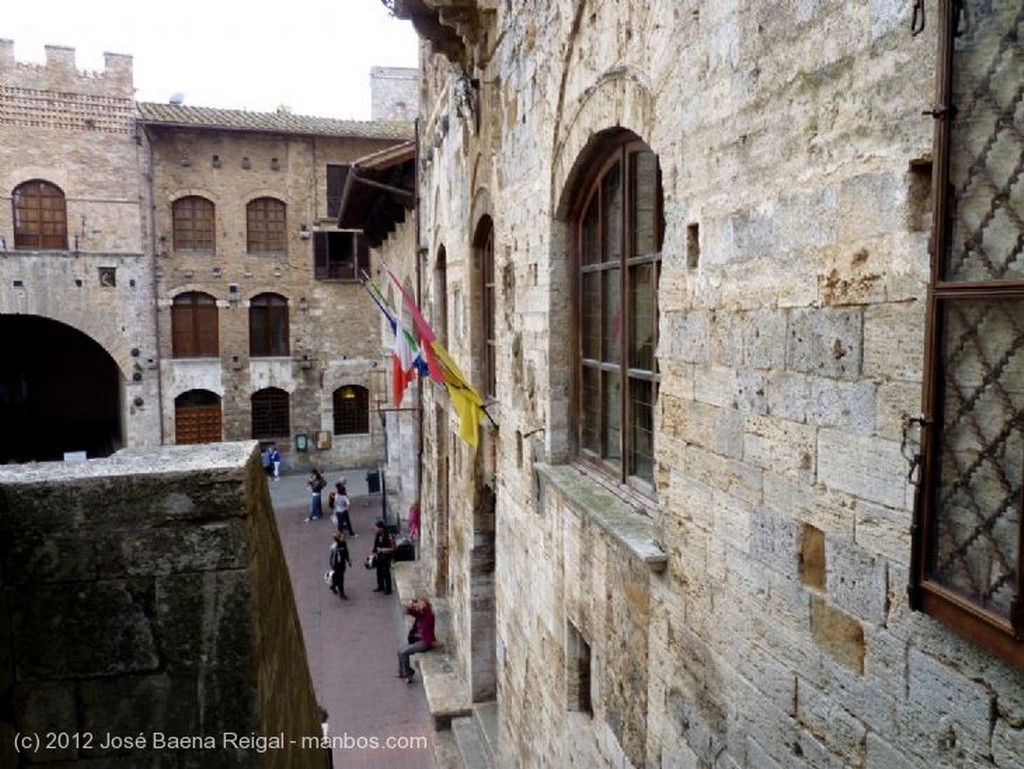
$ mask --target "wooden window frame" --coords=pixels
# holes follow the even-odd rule
[[[655,276],[650,298],[653,320],[648,348],[652,351],[657,350],[657,286],[660,281],[661,253],[665,228],[660,165],[656,154],[634,134],[623,131],[605,136],[585,185],[581,186],[571,218],[574,232],[574,284],[573,319],[576,357],[574,394],[575,450],[578,459],[646,495],[654,494],[653,418],[660,378],[657,361],[651,354],[651,369],[643,369],[633,364],[634,349],[630,345],[633,326],[631,321],[633,274],[638,269],[650,268]],[[601,358],[588,357],[585,337],[586,315],[591,298],[586,295],[585,286],[588,274],[610,275],[617,270],[619,278],[602,285],[602,300],[618,295],[618,342],[603,352]],[[637,196],[631,173],[635,159],[648,154],[655,162],[655,190],[651,233],[657,247],[649,253],[635,253]],[[601,200],[603,185],[617,167],[622,185],[621,218],[616,217],[618,238],[612,238]],[[594,205],[598,206],[598,241],[603,255],[607,245],[616,244],[619,257],[588,263],[585,257],[586,217]],[[595,451],[586,431],[596,430],[598,442],[607,441],[615,431],[608,418],[618,408],[617,458],[601,444]],[[649,456],[638,453],[639,414],[642,407],[650,411]],[[605,403],[605,398],[611,391],[606,388],[605,375],[619,376],[619,396]],[[596,376],[598,384],[596,396],[587,394],[587,386]],[[650,391],[645,405],[637,400],[644,390]],[[588,403],[592,414],[598,424],[588,425]]]
[[[18,185],[12,192],[12,210],[14,233],[14,248],[18,250],[68,250],[67,210],[64,192],[57,185],[42,179],[32,179]]]
[[[175,200],[172,205],[172,229],[173,247],[176,252],[186,252],[204,254],[215,254],[216,239],[215,204],[203,196],[189,195]]]
[[[997,183],[964,203],[971,185],[967,179],[983,179],[988,169],[986,157],[971,155],[971,144],[987,146],[960,128],[985,120],[996,137],[1001,121],[984,114],[973,115],[974,104],[994,105],[975,89],[995,79],[994,71],[978,71],[978,81],[962,87],[966,96],[959,105],[954,70],[962,15],[971,11],[950,0],[940,0],[935,120],[934,215],[931,279],[928,295],[920,466],[912,534],[910,604],[1019,669],[1024,667],[1024,534],[1021,477],[1024,467],[980,466],[995,446],[1021,440],[1019,417],[1020,395],[1003,391],[1004,371],[1015,371],[1006,359],[1019,354],[1020,347],[1001,348],[1015,336],[1012,319],[1000,327],[1000,319],[1017,315],[1004,309],[1011,302],[1024,306],[1024,280],[999,272],[999,252],[991,253],[992,272],[968,266],[983,260],[976,256],[1002,244],[997,238],[989,245],[982,225],[972,233],[958,209],[988,203],[994,212],[1010,203],[1000,199]],[[964,424],[987,426],[973,441],[965,439]],[[995,563],[985,573],[985,582],[975,585],[978,561]],[[985,55],[989,51],[981,41],[965,41],[966,50]],[[979,466],[975,470],[960,463],[966,456]],[[972,357],[957,358],[966,347],[973,347]],[[979,34],[983,26],[974,24],[967,34]],[[998,458],[1021,459],[1010,452]],[[1010,523],[1016,517],[1016,542]],[[1007,418],[1004,407],[1018,417]],[[974,70],[964,68],[965,80]]]
[[[250,357],[284,357],[290,355],[290,333],[288,300],[283,296],[272,293],[262,293],[250,299],[249,319]]]
[[[251,410],[251,438],[259,440],[278,440],[290,436],[290,397],[287,391],[273,387],[267,387],[253,393],[250,398]]]
[[[314,264],[314,278],[320,280],[358,281],[364,272],[370,274],[370,252],[368,244],[362,234],[356,231],[322,230],[313,232]]]
[[[333,435],[364,435],[369,433],[369,391],[363,386],[347,384],[339,387],[332,393],[333,419]]]
[[[220,356],[219,341],[219,311],[214,297],[202,292],[185,292],[174,297],[171,309],[172,343],[172,358],[195,358],[216,357]]]
[[[493,219],[488,215],[484,215],[477,226],[477,234],[475,240],[475,248],[479,261],[479,275],[480,279],[479,296],[480,301],[481,375],[482,392],[485,397],[493,398],[496,394],[496,295],[495,272],[494,233]]]
[[[287,206],[283,201],[272,197],[260,197],[249,202],[246,208],[247,230],[247,254],[257,256],[284,256],[287,252]]]
[[[327,218],[337,220],[340,214],[340,209],[346,182],[351,166],[343,164],[327,164],[326,169],[326,190]]]

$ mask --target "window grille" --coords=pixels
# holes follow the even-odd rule
[[[912,603],[1018,666],[1024,665],[1024,612],[1022,608],[1022,474],[1024,470],[1024,181],[1024,133],[1020,128],[1021,83],[1024,77],[1024,7],[1020,4],[944,0],[940,5],[940,64],[936,118],[936,208],[922,440],[923,468],[915,529]]]

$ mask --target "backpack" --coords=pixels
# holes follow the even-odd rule
[[[335,506],[336,494],[335,492],[330,492],[328,499],[328,505],[329,509],[333,510],[334,506]]]

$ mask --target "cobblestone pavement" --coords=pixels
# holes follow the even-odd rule
[[[397,677],[396,648],[405,641],[407,623],[397,599],[397,591],[389,596],[374,592],[375,576],[362,565],[372,546],[373,524],[381,512],[381,494],[368,495],[365,469],[324,472],[329,487],[323,491],[324,504],[335,481],[344,475],[352,502],[351,519],[358,537],[349,541],[353,567],[346,573],[347,602],[331,594],[323,579],[334,527],[328,517],[305,523],[309,497],[305,474],[283,476],[269,486],[305,640],[310,669],[320,704],[328,710],[335,769],[434,769],[432,724],[421,682],[409,684]]]

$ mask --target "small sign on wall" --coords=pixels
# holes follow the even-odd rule
[[[316,448],[319,450],[326,450],[331,448],[332,444],[332,434],[328,431],[318,431],[316,434]]]

